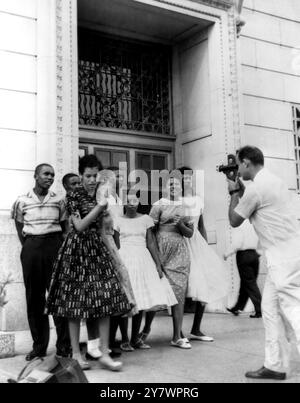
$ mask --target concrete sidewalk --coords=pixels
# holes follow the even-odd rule
[[[258,369],[263,365],[264,357],[264,332],[261,320],[250,320],[248,316],[243,316],[236,318],[228,315],[206,314],[203,327],[206,333],[215,337],[215,343],[207,343],[193,342],[193,349],[188,351],[177,349],[169,346],[172,330],[171,318],[165,315],[158,316],[153,325],[152,333],[148,341],[153,346],[151,350],[123,354],[124,370],[120,373],[112,373],[98,368],[96,363],[92,370],[85,372],[91,383],[132,383],[136,382],[150,383],[154,382],[161,383],[254,383],[244,377],[245,371]],[[16,358],[0,360],[0,382],[5,383],[8,376],[16,377],[25,364],[24,355],[30,350],[31,344],[30,334],[26,332],[18,332],[16,336],[17,354]],[[286,383],[300,383],[300,356],[293,350],[290,375]],[[193,317],[192,315],[185,315],[184,329],[189,332]],[[55,335],[52,331],[50,353],[54,352]],[[86,338],[84,330],[81,338]]]

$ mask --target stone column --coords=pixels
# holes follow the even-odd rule
[[[37,128],[37,163],[47,162],[52,163],[56,171],[56,177],[55,190],[60,193],[62,191],[61,180],[64,174],[73,171],[77,172],[78,164],[79,131],[78,120],[78,75],[77,66],[78,62],[77,49],[77,0],[38,0],[38,73]]]

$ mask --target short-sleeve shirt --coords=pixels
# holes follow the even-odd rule
[[[46,235],[48,234],[62,232],[61,223],[67,220],[65,204],[64,200],[53,192],[49,191],[47,195],[43,201],[40,201],[38,197],[33,190],[32,190],[25,195],[20,196],[13,205],[11,215],[12,219],[24,225],[23,230],[24,237],[31,235],[31,236]]]
[[[268,249],[299,235],[299,225],[296,217],[291,212],[291,196],[285,184],[277,177],[264,168],[256,176],[254,180],[246,189],[244,194],[235,210],[238,215],[245,219],[250,219],[258,235],[261,245],[264,249]]]
[[[148,229],[154,227],[154,223],[152,218],[147,215],[143,215],[136,218],[119,217],[115,219],[114,223],[114,227],[116,231],[120,233],[120,239],[121,247],[124,247],[124,245],[128,244],[131,246],[137,246],[146,247],[146,237]]]
[[[175,202],[173,202],[167,199],[163,198],[154,204],[151,210],[150,215],[153,220],[155,224],[159,224],[161,226],[167,225],[170,226],[175,225],[175,220],[176,216],[180,216],[184,218],[187,224],[191,224],[192,222],[191,218],[187,215],[186,209],[184,205],[182,200]]]

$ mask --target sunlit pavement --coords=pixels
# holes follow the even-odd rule
[[[177,383],[254,383],[243,376],[249,370],[257,370],[263,365],[264,357],[264,332],[261,320],[249,319],[248,315],[236,318],[229,315],[215,314],[207,314],[204,319],[203,330],[207,334],[216,338],[214,343],[192,342],[193,350],[181,350],[170,346],[172,327],[171,318],[164,314],[158,316],[153,324],[152,333],[147,342],[152,346],[151,350],[123,353],[122,358],[124,365],[123,371],[119,373],[112,373],[99,368],[97,364],[93,364],[93,369],[85,373],[91,383]],[[31,341],[29,332],[17,332],[16,337],[17,357],[10,359],[0,360],[0,382],[5,382],[9,376],[15,377],[25,365],[24,355],[30,351]],[[287,383],[300,383],[300,358],[294,349],[292,356],[291,369]],[[186,315],[184,323],[184,329],[187,335],[189,333],[193,317],[192,315]],[[52,331],[51,343],[49,354],[54,353],[55,333]],[[85,337],[85,329],[82,333],[83,341]]]

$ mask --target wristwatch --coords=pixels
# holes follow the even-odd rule
[[[239,193],[241,189],[237,189],[233,190],[229,192],[230,196],[232,196],[237,193]]]

